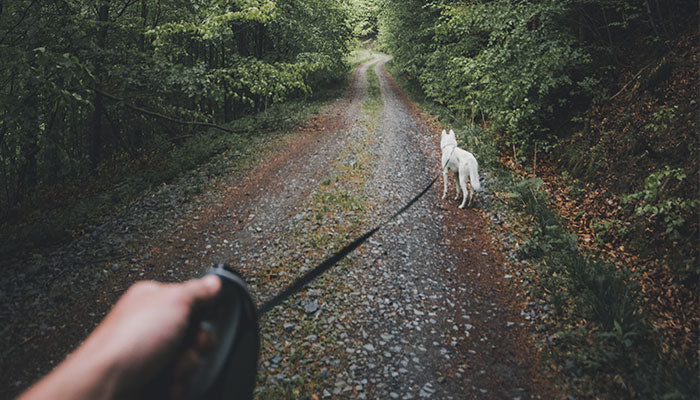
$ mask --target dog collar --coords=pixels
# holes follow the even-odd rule
[[[457,147],[457,145],[454,145],[454,146],[451,153],[450,154],[445,163],[443,166],[443,169],[445,169],[449,163],[449,162],[451,158],[454,153],[454,152]]]

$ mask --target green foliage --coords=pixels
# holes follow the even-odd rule
[[[525,209],[527,213],[533,216],[533,222],[528,237],[520,248],[520,257],[531,258],[539,258],[554,252],[575,250],[577,246],[577,240],[576,236],[567,231],[563,226],[557,215],[548,208],[546,195],[540,189],[544,182],[538,178],[528,178],[517,181],[513,186],[509,196],[511,200],[516,202]]]
[[[462,117],[487,118],[509,134],[509,141],[525,147],[539,143],[538,148],[544,150],[551,144],[555,124],[561,124],[560,111],[566,107],[570,107],[572,95],[590,91],[590,79],[579,86],[575,71],[589,65],[590,59],[586,54],[573,46],[574,38],[556,22],[568,11],[560,2],[550,1],[535,3],[502,0],[484,3],[435,1],[418,13],[425,22],[418,25],[414,19],[396,22],[400,17],[386,16],[384,24],[390,33],[383,37],[390,52],[394,55],[400,69],[417,78],[427,96],[438,103],[446,105]],[[410,6],[397,4],[393,6],[401,12]]]
[[[660,108],[653,114],[654,122],[650,123],[645,126],[646,129],[650,129],[656,132],[662,131],[667,131],[671,123],[677,119],[678,106],[672,106],[674,107]]]
[[[513,144],[525,154],[535,147],[541,152],[550,151],[557,143],[557,138],[567,132],[562,129],[578,122],[579,115],[591,101],[599,101],[608,97],[601,84],[618,62],[617,55],[625,46],[623,38],[631,29],[657,33],[668,27],[674,14],[637,0],[549,0],[533,2],[514,0],[477,1],[465,0],[399,1],[385,0],[385,8],[379,18],[379,37],[381,46],[394,56],[397,68],[411,79],[416,79],[428,98],[451,109],[462,118],[490,120],[495,128],[503,133],[502,139],[509,147]],[[679,7],[692,10],[691,2],[685,0]]]
[[[371,59],[372,57],[370,50],[357,48],[349,53],[347,57],[347,62],[350,66],[353,70],[354,68]]]
[[[378,30],[378,16],[380,12],[380,0],[349,0],[353,11],[349,22],[353,30],[353,34],[360,42],[360,44],[365,44],[377,38]]]
[[[147,32],[153,39],[156,55],[170,69],[171,80],[181,84],[188,96],[204,96],[203,100],[213,101],[221,103],[232,100],[250,108],[252,111],[266,109],[270,104],[280,102],[292,97],[308,95],[315,87],[343,78],[346,69],[341,56],[346,52],[350,31],[343,28],[343,21],[349,17],[339,1],[326,4],[328,14],[318,14],[313,10],[321,5],[317,0],[294,1],[255,1],[249,0],[230,11],[230,5],[214,3],[212,7],[195,15],[193,19],[161,25]],[[182,45],[183,40],[193,42],[196,50],[198,46],[211,47],[218,53],[220,47],[231,47],[236,50],[225,63],[212,63],[206,59],[197,64],[183,63],[181,59],[192,56]],[[305,33],[299,21],[318,26],[317,30]],[[256,33],[249,38],[243,39],[248,30]]]
[[[600,220],[599,218],[595,218],[592,222],[592,226],[596,232],[596,241],[602,245],[625,238],[629,234],[631,229],[629,225],[618,219],[606,219]]]
[[[436,41],[453,41],[464,35],[467,39],[435,52],[429,58],[425,73],[427,95],[458,109],[463,114],[475,116],[484,115],[510,134],[510,139],[520,146],[537,143],[551,144],[552,123],[560,110],[570,105],[570,93],[576,90],[572,71],[585,65],[588,61],[584,54],[572,47],[572,38],[556,26],[555,19],[564,12],[558,2],[537,4],[499,1],[468,7],[445,7],[445,17],[436,27]],[[461,27],[457,31],[452,26]]]
[[[350,16],[349,5],[343,0],[203,0],[192,2],[177,0],[165,4],[154,0],[129,1],[77,0],[54,2],[11,0],[0,5],[0,50],[6,59],[0,70],[0,205],[4,214],[41,184],[62,182],[92,173],[116,154],[133,154],[158,137],[168,140],[192,133],[189,125],[163,122],[135,109],[147,110],[178,120],[224,123],[266,110],[273,104],[307,96],[346,78],[347,68],[344,58],[352,32],[347,22]]]
[[[495,142],[492,137],[491,133],[485,130],[479,125],[469,123],[463,128],[457,127],[455,130],[460,147],[470,151],[478,157],[480,170],[482,168],[495,169],[498,164],[499,149],[497,147]]]
[[[697,208],[700,203],[697,199],[688,199],[673,195],[669,189],[683,183],[686,177],[685,173],[681,168],[672,169],[666,165],[664,169],[651,173],[645,180],[643,190],[623,196],[621,204],[634,205],[634,215],[662,222],[665,226],[665,233],[669,239],[679,239],[684,231],[689,218],[697,215]]]

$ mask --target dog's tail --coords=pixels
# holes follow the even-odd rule
[[[478,172],[478,165],[475,159],[474,168],[470,168],[469,170],[469,174],[470,182],[471,186],[474,191],[481,192],[482,190],[480,182],[480,180]]]

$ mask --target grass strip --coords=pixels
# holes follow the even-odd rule
[[[300,217],[300,227],[281,235],[279,248],[269,253],[276,256],[261,261],[254,269],[254,286],[265,286],[268,290],[281,282],[290,282],[367,230],[365,215],[373,208],[364,191],[366,183],[371,177],[374,169],[374,158],[372,150],[375,146],[374,128],[383,107],[378,78],[371,68],[368,72],[368,94],[363,104],[363,114],[360,125],[364,132],[351,140],[341,152],[328,175],[313,192]],[[321,304],[330,303],[335,310],[349,307],[348,296],[354,289],[346,274],[350,261],[345,258],[306,289],[289,300],[287,306],[273,309],[261,319],[262,344],[260,358],[262,363],[255,395],[259,399],[299,398],[303,394],[319,393],[327,384],[327,375],[335,376],[343,371],[328,372],[329,366],[321,360],[333,358],[339,367],[347,354],[344,350],[338,351],[340,337],[338,325],[351,326],[354,322],[344,313],[337,317],[309,318],[304,311],[303,303],[313,298]],[[279,329],[286,323],[294,327],[289,331],[280,334]],[[319,342],[312,346],[306,338],[310,335],[317,337]],[[279,361],[273,366],[269,360],[279,357]],[[325,318],[333,318],[330,324]]]

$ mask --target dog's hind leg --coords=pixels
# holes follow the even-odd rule
[[[463,195],[463,199],[461,204],[458,208],[464,208],[467,199],[471,197],[469,191],[467,190],[466,179],[467,171],[464,171],[460,170],[459,176],[459,180],[458,184],[461,188]]]
[[[471,207],[474,196],[474,189],[471,184],[471,181],[470,181],[468,190],[469,194],[469,197],[467,205],[469,207]]]
[[[447,195],[448,181],[448,170],[449,169],[445,168],[443,170],[443,177],[444,187],[442,199],[445,199]]]
[[[455,200],[459,200],[460,194],[461,194],[460,190],[459,177],[458,171],[454,173],[455,183],[455,190],[456,188]]]

